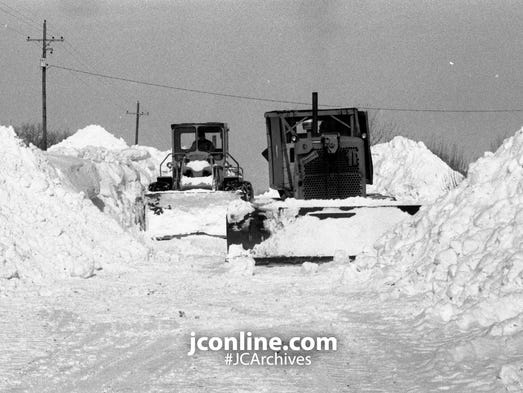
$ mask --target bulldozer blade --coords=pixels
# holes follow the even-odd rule
[[[254,256],[253,258],[255,261],[255,265],[259,265],[270,266],[275,265],[302,264],[306,262],[316,263],[319,264],[319,263],[332,262],[334,257],[330,256],[282,256],[262,257],[258,257]],[[354,260],[356,256],[349,256],[349,260]]]
[[[317,217],[320,219],[333,218],[348,218],[352,217],[356,214],[353,210],[360,208],[369,208],[390,207],[391,205],[366,206],[361,205],[359,206],[341,206],[335,207],[340,211],[330,211],[325,208],[327,207],[301,207],[298,212],[298,215],[302,216],[305,215],[309,215]],[[411,215],[415,215],[421,206],[422,205],[392,205],[394,208],[398,208],[398,209]]]
[[[232,201],[241,198],[241,194],[236,192],[196,190],[188,191],[175,191],[153,192],[145,194],[145,231],[147,235],[156,240],[164,240],[179,239],[184,237],[201,235],[222,238],[226,238],[226,222],[225,218],[228,204]]]
[[[415,215],[422,205],[393,204],[385,204],[329,207],[330,206],[306,206],[295,209],[282,207],[274,208],[263,206],[257,206],[240,220],[227,222],[227,246],[240,245],[246,250],[250,250],[257,265],[278,264],[296,264],[307,262],[321,263],[333,260],[335,251],[341,250],[346,252],[346,257],[352,259],[366,247],[370,246],[387,230],[410,215]],[[305,228],[316,231],[314,237],[318,244],[313,244],[303,236]],[[336,237],[341,240],[333,243],[329,241]]]

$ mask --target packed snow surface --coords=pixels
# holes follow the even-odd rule
[[[117,138],[102,127],[98,125],[91,125],[79,130],[74,134],[49,149],[50,151],[67,148],[80,149],[88,146],[103,147],[107,149],[124,149],[128,147],[125,141],[121,138]]]
[[[462,181],[463,175],[453,170],[444,162],[427,148],[422,142],[416,142],[405,137],[397,136],[389,142],[375,145],[371,147],[374,169],[374,180],[373,185],[369,185],[367,192],[392,196],[400,200],[423,203],[430,202],[443,195]]]

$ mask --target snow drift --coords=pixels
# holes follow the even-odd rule
[[[374,184],[368,187],[368,193],[377,193],[392,196],[399,200],[415,202],[430,202],[445,194],[463,180],[463,175],[453,170],[443,161],[433,153],[421,142],[416,142],[405,137],[397,136],[389,142],[375,145],[371,147],[374,169]]]
[[[128,234],[112,219],[99,211],[84,195],[69,188],[46,158],[44,153],[33,147],[25,147],[16,136],[12,128],[0,127],[0,198],[0,291],[21,282],[41,282],[70,276],[89,277],[100,267],[117,264],[128,264],[135,260],[147,257],[147,249]],[[94,193],[97,185],[92,184]]]
[[[117,138],[100,126],[92,125],[79,130],[73,135],[49,149],[48,158],[57,169],[63,181],[70,184],[75,190],[86,192],[95,205],[118,221],[124,227],[131,227],[140,223],[143,218],[143,193],[149,183],[156,180],[160,164],[167,154],[152,147],[136,146],[128,147],[123,140]]]
[[[74,149],[80,149],[87,146],[102,147],[106,149],[124,149],[128,147],[125,141],[121,138],[117,138],[102,127],[98,125],[90,125],[80,130],[54,146],[49,150],[60,149],[65,149],[69,148]]]
[[[402,223],[375,245],[376,256],[359,256],[353,269],[361,270],[374,265],[373,277],[406,293],[432,293],[435,299],[435,305],[426,311],[427,315],[446,321],[455,321],[462,329],[474,325],[489,326],[507,321],[518,321],[516,330],[523,330],[523,217],[523,128],[508,140],[494,153],[489,152],[470,166],[468,176],[459,186],[429,206],[424,207],[413,220]]]

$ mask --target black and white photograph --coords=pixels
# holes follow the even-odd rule
[[[312,393],[523,393],[523,3],[519,0],[0,0],[0,393],[146,393],[253,392]]]

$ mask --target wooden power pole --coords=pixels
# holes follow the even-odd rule
[[[135,145],[138,145],[139,135],[139,120],[140,116],[145,116],[149,115],[149,112],[140,112],[140,105],[139,101],[137,101],[137,105],[136,112],[132,112],[126,111],[127,114],[136,115],[136,119],[135,138]]]
[[[65,38],[61,37],[56,39],[53,35],[51,38],[47,38],[46,20],[44,20],[43,25],[43,35],[41,39],[33,39],[27,36],[27,41],[35,41],[42,42],[42,56],[41,60],[42,78],[42,149],[47,151],[47,120],[46,97],[46,84],[47,52],[50,52],[52,55],[53,50],[50,46],[49,47],[50,43],[58,41],[63,42]]]

